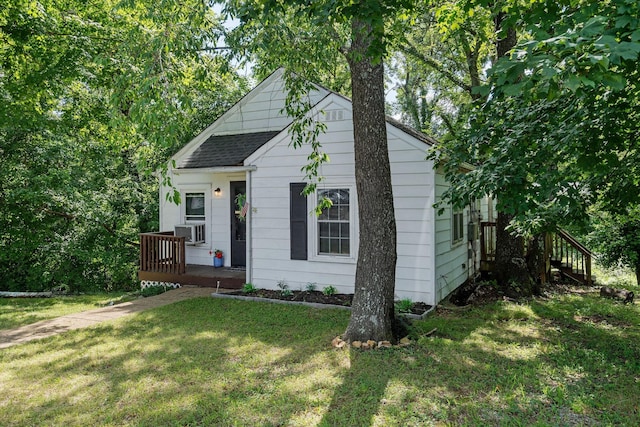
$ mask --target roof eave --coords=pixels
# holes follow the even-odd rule
[[[172,172],[176,174],[182,174],[205,173],[226,173],[245,172],[249,172],[257,170],[257,167],[254,165],[244,165],[242,166],[220,166],[216,167],[196,168],[173,168]]]

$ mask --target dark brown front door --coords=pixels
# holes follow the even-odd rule
[[[246,266],[246,217],[247,211],[243,216],[243,207],[246,194],[246,181],[236,181],[230,183],[231,205],[230,209],[231,213],[231,266],[238,267],[242,267]]]

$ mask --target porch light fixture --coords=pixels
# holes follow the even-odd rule
[[[220,197],[221,195],[221,190],[219,187],[214,190],[214,196],[216,197]]]

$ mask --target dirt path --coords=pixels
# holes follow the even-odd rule
[[[207,297],[215,292],[215,288],[203,288],[192,286],[184,286],[184,287],[172,290],[156,296],[145,298],[119,304],[68,315],[31,324],[12,329],[0,330],[0,349],[65,332],[94,325],[104,321],[119,318],[123,316],[166,305],[183,300],[199,297]]]

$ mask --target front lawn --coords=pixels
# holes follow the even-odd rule
[[[101,294],[53,297],[49,298],[0,298],[0,330],[13,328],[61,316],[93,309],[104,306],[110,302],[118,303],[123,301],[124,295],[111,293],[112,294]]]
[[[169,425],[264,426],[274,425],[379,426],[481,425],[640,425],[638,394],[640,390],[640,304],[626,305],[600,298],[596,292],[580,292],[519,304],[503,301],[469,309],[441,309],[416,325],[420,336],[411,347],[369,351],[332,349],[331,339],[345,330],[350,312],[208,298],[201,298],[177,303],[85,329],[5,349],[0,354],[0,417],[4,425],[124,425],[147,426]]]

